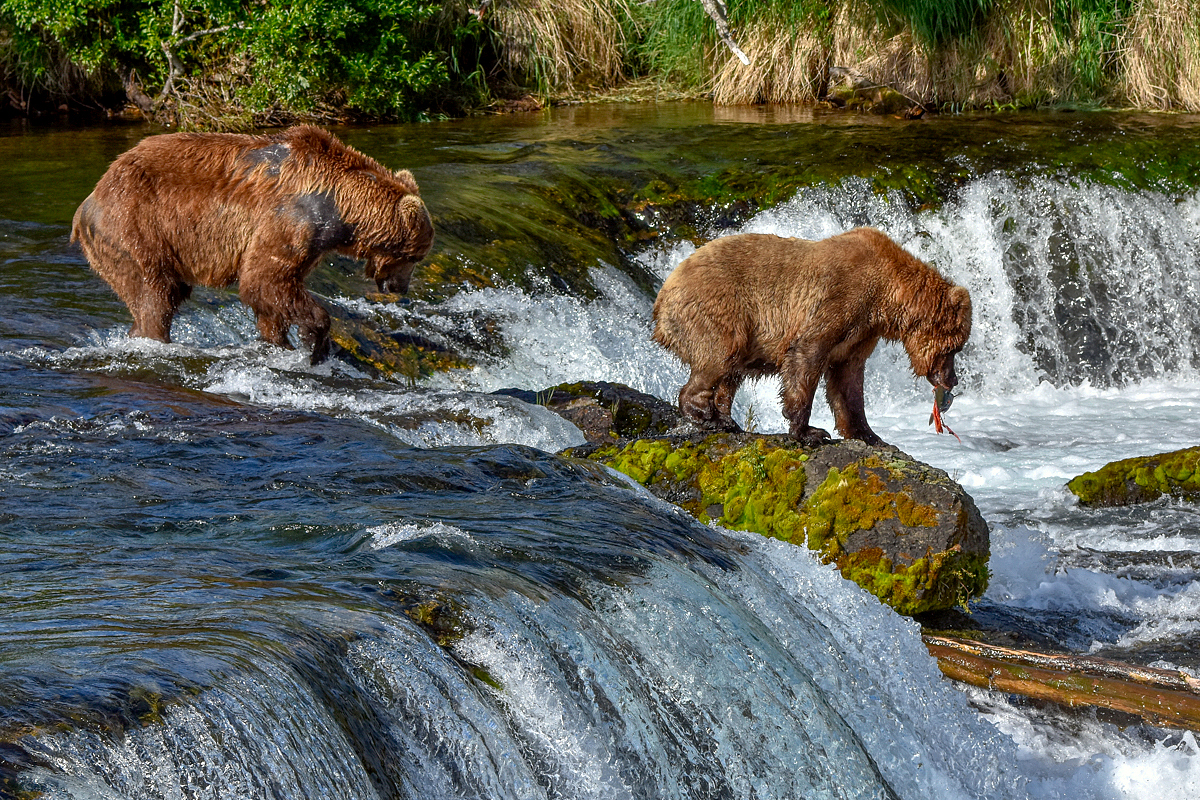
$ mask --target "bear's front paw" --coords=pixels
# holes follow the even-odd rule
[[[707,422],[704,427],[709,430],[727,433],[740,433],[744,431],[731,417],[718,415],[716,418]]]
[[[326,334],[315,341],[310,360],[310,365],[315,366],[325,361],[330,356],[331,344],[330,337]]]

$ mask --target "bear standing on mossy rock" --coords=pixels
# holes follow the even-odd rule
[[[301,125],[270,135],[180,133],[148,137],[116,160],[73,216],[72,241],[78,240],[92,268],[113,288],[134,317],[130,334],[169,342],[173,317],[194,286],[226,287],[238,282],[241,300],[254,310],[262,339],[289,349],[288,328],[295,323],[316,364],[329,356],[330,317],[304,288],[304,281],[325,253],[333,250],[366,261],[366,273],[382,291],[406,293],[414,267],[432,249],[433,225],[412,175],[406,170],[394,173],[320,129]]]
[[[952,283],[876,229],[860,228],[817,242],[765,234],[741,234],[718,239],[698,249],[672,272],[659,292],[654,307],[654,340],[677,356],[692,372],[679,394],[679,408],[686,417],[708,429],[739,431],[730,414],[734,395],[746,377],[781,375],[783,408],[792,436],[811,447],[830,437],[826,431],[808,425],[815,391],[824,374],[828,401],[841,435],[875,445],[884,444],[866,422],[863,392],[865,362],[881,338],[903,342],[915,374],[925,376],[934,387],[949,390],[958,384],[953,359],[968,339],[971,328],[971,300],[967,290]]]

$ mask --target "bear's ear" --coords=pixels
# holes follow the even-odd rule
[[[397,206],[398,224],[407,233],[406,240],[412,256],[417,260],[421,259],[428,253],[432,246],[434,237],[434,231],[431,218],[425,205],[421,199],[413,193],[403,197]]]
[[[955,312],[957,330],[969,332],[971,327],[972,317],[972,304],[968,290],[960,286],[954,286],[950,291],[949,296],[950,306]]]
[[[419,187],[412,174],[408,169],[403,170],[398,170],[394,173],[396,180],[404,186],[407,190],[413,194],[419,194]]]

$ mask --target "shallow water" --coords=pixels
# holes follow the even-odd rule
[[[0,141],[0,658],[0,795],[40,790],[50,797],[1146,797],[1194,797],[1200,788],[1200,753],[1194,735],[1042,707],[948,683],[925,652],[916,627],[792,546],[703,526],[605,472],[548,455],[583,438],[546,409],[486,393],[586,379],[613,380],[671,399],[685,374],[649,341],[652,289],[695,245],[681,236],[743,229],[817,238],[860,224],[875,224],[973,292],[976,328],[959,364],[964,387],[948,417],[962,442],[926,428],[929,400],[897,347],[882,347],[868,366],[869,418],[883,438],[950,473],[973,495],[992,527],[992,581],[976,617],[1073,650],[1200,672],[1200,530],[1192,507],[1166,501],[1127,511],[1082,511],[1061,487],[1069,477],[1114,459],[1197,444],[1200,347],[1200,201],[1191,187],[1200,132],[1194,119],[1115,115],[948,118],[919,122],[680,105],[561,110],[546,115],[339,131],[388,166],[413,168],[441,232],[434,256],[490,281],[456,290],[416,280],[415,299],[393,307],[359,297],[371,287],[345,263],[330,262],[309,283],[335,303],[372,312],[465,353],[477,364],[410,385],[373,378],[349,360],[308,367],[306,356],[257,344],[252,319],[230,293],[204,291],[180,313],[172,346],[127,339],[128,314],[67,241],[71,213],[111,159],[148,131],[135,127],[61,131],[8,130]],[[599,234],[578,208],[635,193],[692,193],[700,185],[725,198],[678,215],[645,214],[638,240],[623,238],[634,222]],[[764,432],[785,429],[772,380],[742,390],[734,412]],[[737,186],[762,187],[779,175],[781,202],[740,222]]]

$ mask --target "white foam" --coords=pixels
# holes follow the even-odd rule
[[[384,524],[367,529],[365,533],[370,536],[369,546],[375,550],[381,550],[402,543],[427,539],[450,546],[472,541],[470,535],[460,528],[440,522],[424,522],[420,523],[399,521]]]
[[[452,371],[429,379],[431,385],[487,392],[513,387],[537,391],[560,383],[593,380],[614,381],[660,397],[674,396],[686,375],[681,365],[650,340],[652,300],[614,269],[594,269],[591,275],[601,297],[592,301],[558,295],[528,296],[516,289],[486,289],[461,293],[447,303],[449,311],[463,313],[481,309],[499,318],[503,336],[510,352],[502,359],[494,359],[469,370]]]

